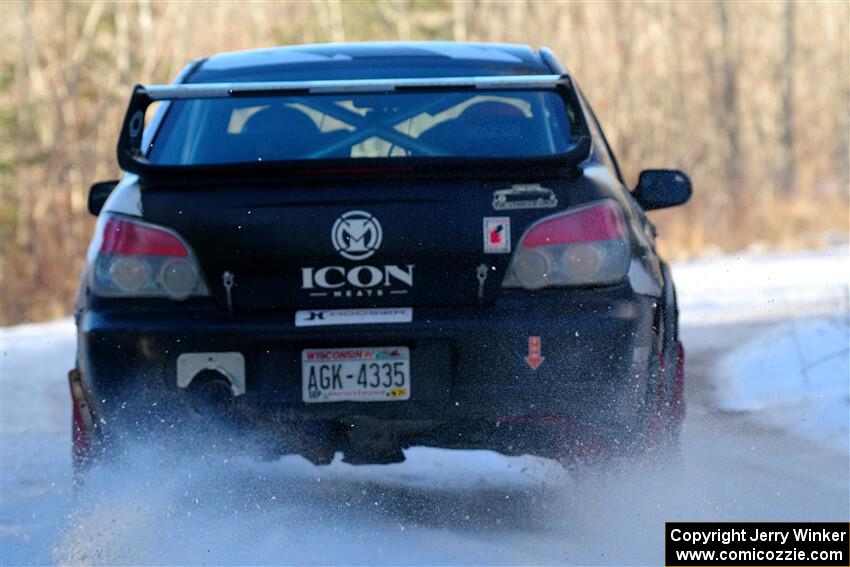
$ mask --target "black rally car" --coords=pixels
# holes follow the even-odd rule
[[[342,451],[349,462],[387,462],[403,459],[402,448],[415,444],[537,454],[572,462],[590,456],[634,453],[675,439],[683,414],[683,353],[677,335],[677,307],[670,272],[655,250],[654,229],[643,212],[684,203],[690,197],[690,180],[678,170],[646,170],[632,192],[625,186],[615,158],[586,99],[552,51],[516,45],[435,42],[311,45],[222,54],[190,63],[172,85],[135,87],[117,147],[122,180],[93,185],[89,206],[99,217],[89,251],[77,302],[78,358],[70,374],[77,460],[173,424],[228,425],[267,439],[273,453],[298,452],[319,463]]]

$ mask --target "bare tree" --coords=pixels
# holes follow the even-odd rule
[[[796,52],[795,29],[795,12],[796,8],[794,2],[785,2],[783,11],[785,48],[782,60],[782,128],[781,142],[782,150],[782,163],[778,183],[781,192],[785,195],[791,194],[796,185],[795,132],[795,109],[794,76]]]

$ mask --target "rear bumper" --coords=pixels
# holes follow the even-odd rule
[[[131,409],[181,398],[176,379],[177,357],[186,352],[240,352],[245,358],[245,394],[236,398],[236,408],[257,423],[275,424],[313,420],[346,422],[355,419],[410,425],[424,438],[448,446],[482,446],[472,432],[484,424],[508,425],[566,423],[578,429],[622,437],[633,428],[647,401],[649,357],[652,350],[655,299],[634,294],[626,285],[603,290],[548,291],[535,293],[505,293],[492,306],[414,308],[413,323],[325,327],[295,327],[293,312],[228,315],[206,306],[148,304],[145,308],[101,305],[83,312],[79,322],[79,365],[95,412],[112,420]],[[408,346],[411,354],[411,399],[404,402],[307,404],[301,401],[301,349],[354,346]],[[529,336],[540,336],[544,362],[535,370],[527,362]],[[457,430],[471,433],[460,442]]]

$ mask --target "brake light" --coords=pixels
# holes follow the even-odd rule
[[[527,247],[607,240],[624,237],[626,233],[623,221],[622,214],[613,202],[611,202],[559,215],[542,220],[531,227],[522,240],[522,245]]]
[[[205,296],[209,294],[197,262],[188,244],[173,230],[129,217],[105,214],[98,222],[95,238],[89,253],[90,287],[97,295],[113,297],[164,297],[179,300],[192,296]]]
[[[614,200],[603,200],[545,218],[531,226],[522,237],[513,257],[509,271],[504,281],[504,286],[537,289],[545,287],[603,285],[615,283],[625,277],[628,270],[631,254],[623,212]]]
[[[163,229],[127,220],[115,218],[109,218],[105,224],[100,252],[112,254],[138,254],[156,256],[172,256],[183,257],[188,256],[188,249],[178,237]]]

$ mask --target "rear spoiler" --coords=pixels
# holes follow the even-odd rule
[[[153,165],[146,157],[146,148],[141,148],[143,136],[146,110],[154,102],[163,101],[249,97],[256,96],[283,96],[323,94],[414,92],[450,90],[509,90],[564,89],[574,96],[568,75],[514,75],[510,76],[490,76],[384,79],[217,83],[135,86],[124,119],[117,147],[117,158],[122,169],[131,173],[178,174],[212,172],[233,168],[234,164],[192,165]],[[235,164],[241,169],[246,165],[253,170],[282,167],[283,162],[265,162],[253,164]],[[580,138],[577,146],[583,146],[585,156],[590,146]]]

